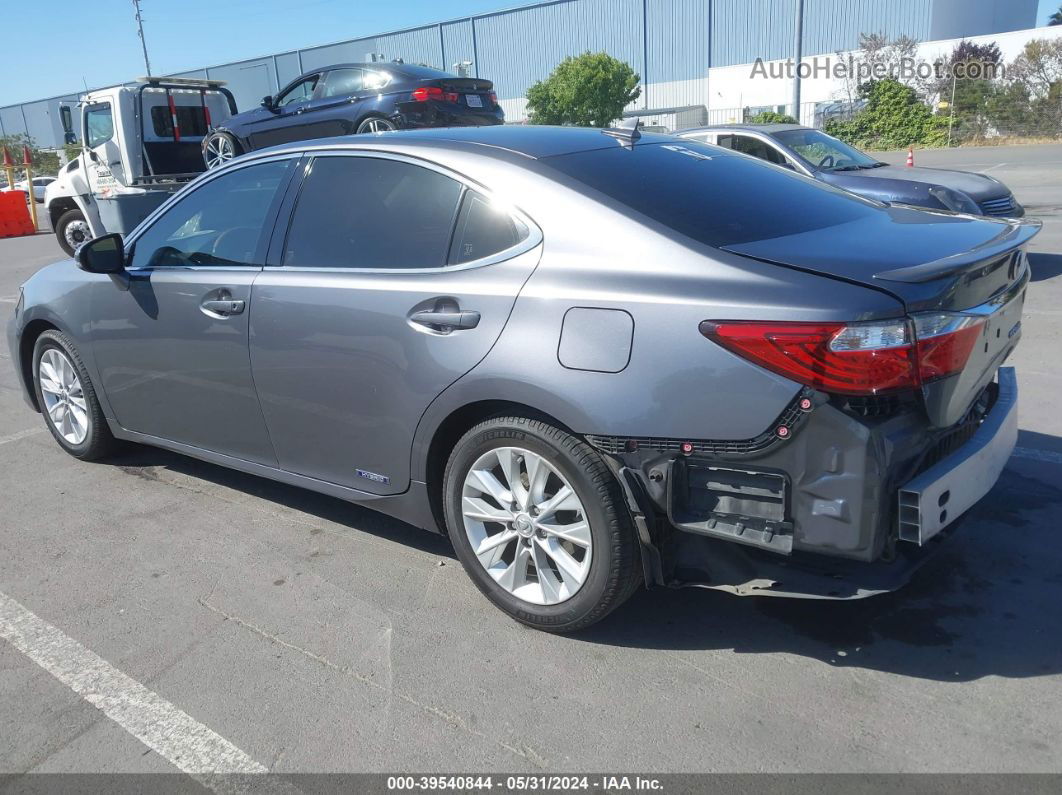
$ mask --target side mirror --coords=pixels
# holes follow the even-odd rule
[[[77,140],[75,135],[72,131],[68,131],[64,133],[64,144],[75,144]]]
[[[274,106],[273,104],[274,100],[271,95],[267,95],[262,98],[261,105],[266,108],[272,110]]]
[[[79,268],[89,273],[116,274],[125,272],[125,251],[121,234],[111,233],[94,239],[83,245],[77,252],[76,257]]]

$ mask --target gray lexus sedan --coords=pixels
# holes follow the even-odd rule
[[[888,165],[821,131],[793,124],[741,125],[734,124],[685,130],[677,133],[679,137],[717,145],[760,158],[871,199],[994,217],[1021,217],[1026,212],[1003,183],[989,175],[966,171]]]
[[[296,143],[238,158],[187,186],[127,236],[98,237],[71,259],[47,266],[24,283],[7,335],[27,397],[63,450],[83,460],[103,458],[121,440],[151,445],[362,504],[450,538],[469,576],[492,602],[520,622],[553,632],[585,628],[618,606],[640,585],[696,585],[735,593],[850,600],[902,585],[996,481],[1016,440],[1016,392],[1013,370],[1001,366],[1018,342],[1029,269],[1023,249],[1038,224],[884,206],[725,149],[628,130],[496,127],[379,134]]]

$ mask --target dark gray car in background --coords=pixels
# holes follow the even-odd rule
[[[1000,367],[1019,340],[1022,299],[1030,276],[1023,249],[1039,225],[882,206],[748,157],[674,137],[595,129],[496,127],[426,131],[304,142],[241,157],[193,182],[126,237],[102,237],[26,281],[8,328],[11,353],[30,402],[64,450],[84,460],[106,455],[116,439],[145,443],[356,502],[449,537],[471,578],[494,603],[522,622],[551,631],[577,630],[603,617],[639,586],[692,584],[744,594],[846,599],[898,587],[996,480],[1016,440],[1016,387],[1012,370]]]
[[[719,125],[680,131],[678,137],[717,145],[757,157],[871,199],[994,217],[1023,217],[1024,209],[1005,185],[993,177],[984,174],[954,170],[888,165],[819,130],[792,124],[768,124],[764,125]]]

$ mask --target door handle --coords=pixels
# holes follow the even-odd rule
[[[477,328],[481,317],[480,312],[470,310],[456,311],[438,311],[426,310],[413,313],[410,317],[410,321],[439,330],[445,331]]]
[[[241,299],[216,299],[214,300],[204,300],[201,304],[202,309],[217,315],[226,316],[239,314],[243,312],[245,307],[245,302]]]

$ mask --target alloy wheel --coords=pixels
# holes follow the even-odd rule
[[[227,135],[213,135],[208,141],[206,148],[206,163],[208,169],[212,169],[222,165],[232,159],[236,156],[235,149],[232,141]]]
[[[518,447],[501,447],[488,451],[478,458],[466,475],[462,492],[462,511],[464,527],[474,554],[486,571],[506,592],[535,605],[551,605],[563,602],[574,596],[587,580],[592,558],[592,539],[589,522],[579,497],[564,476],[540,455]]]
[[[49,348],[42,354],[38,367],[38,373],[45,411],[49,422],[60,436],[72,445],[78,445],[85,441],[89,428],[88,408],[82,386],[75,367],[67,356],[58,348]]]
[[[392,131],[396,129],[395,125],[386,119],[374,117],[363,121],[359,127],[358,133],[377,133],[381,132]]]

